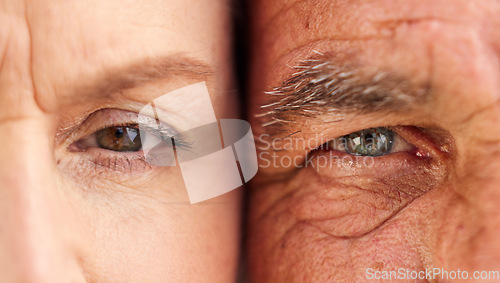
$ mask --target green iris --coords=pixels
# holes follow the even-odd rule
[[[363,130],[349,134],[341,138],[343,142],[347,153],[354,155],[361,156],[380,156],[385,155],[390,153],[393,146],[395,136],[394,132],[388,129],[383,127],[373,128]]]

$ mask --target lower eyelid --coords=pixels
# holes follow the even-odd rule
[[[347,237],[360,236],[374,230],[398,212],[414,199],[424,194],[433,188],[433,185],[419,179],[420,175],[416,174],[412,176],[402,176],[391,178],[393,179],[363,176],[341,177],[333,179],[312,178],[308,175],[307,182],[300,187],[301,192],[293,195],[299,200],[291,201],[295,204],[290,209],[297,219],[311,224],[332,236],[341,237]]]
[[[297,219],[304,221],[333,236],[345,237],[360,236],[372,231],[398,212],[414,199],[423,195],[439,185],[445,178],[445,171],[435,168],[437,161],[429,157],[420,157],[408,152],[401,152],[379,157],[355,156],[345,153],[330,151],[335,156],[332,167],[315,167],[301,168],[295,176],[289,180],[289,184],[297,184],[298,193],[292,194],[298,199],[290,202],[297,204],[290,209]],[[323,155],[316,152],[313,157],[312,164]]]
[[[330,150],[322,152],[320,151],[311,152],[312,156],[309,156],[310,160],[317,159],[319,163],[322,158],[323,161],[328,160],[328,166],[319,166],[316,168],[324,170],[341,169],[340,171],[335,170],[334,174],[343,174],[342,170],[348,170],[352,173],[360,174],[359,170],[362,170],[366,173],[371,172],[397,170],[410,170],[415,166],[421,166],[430,162],[430,158],[417,156],[412,152],[398,152],[382,156],[356,156],[348,153]]]
[[[158,165],[164,167],[165,165],[156,164],[159,162],[162,164],[161,160],[171,160],[175,158],[173,150],[161,150],[161,148],[157,146],[151,148],[146,159],[145,153],[143,150],[135,151],[124,151],[122,152],[91,146],[87,143],[75,142],[68,147],[68,152],[75,156],[73,158],[79,158],[79,167],[93,167],[92,170],[99,171],[105,171],[110,173],[127,174],[129,175],[140,174],[150,171]],[[179,140],[180,145],[176,144],[177,151],[184,148],[182,140]]]
[[[325,187],[334,189],[336,183],[342,183],[343,186],[351,187],[351,191],[356,192],[370,193],[380,201],[395,201],[396,205],[403,195],[408,199],[414,199],[437,187],[445,181],[447,172],[441,161],[436,158],[418,156],[410,152],[400,152],[380,157],[373,157],[355,156],[345,153],[341,153],[337,156],[334,164],[330,167],[319,167],[302,170],[301,174],[310,174],[308,180],[313,181],[312,173],[316,176],[314,179],[320,179],[327,184],[331,182],[331,185],[324,185]]]
[[[152,167],[146,160],[143,154],[138,154],[134,156],[129,156],[120,154],[116,154],[113,156],[105,156],[101,155],[93,158],[89,161],[93,163],[97,166],[103,167],[112,171],[120,173],[125,173],[129,174],[136,173],[142,173],[147,171],[151,169]]]
[[[89,171],[93,174],[103,173],[103,172],[123,174],[142,174],[149,171],[153,168],[146,160],[142,151],[136,152],[129,152],[117,153],[102,149],[96,148],[90,148],[73,154],[74,161],[72,165]]]

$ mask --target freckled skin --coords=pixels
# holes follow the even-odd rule
[[[494,1],[446,1],[287,1],[276,1],[257,1],[252,6],[253,21],[250,111],[254,114],[262,113],[258,106],[269,103],[269,97],[263,93],[280,84],[293,65],[317,52],[332,54],[336,61],[345,63],[354,62],[368,68],[395,70],[413,82],[428,82],[431,90],[424,103],[405,113],[349,115],[340,123],[321,123],[329,118],[325,113],[314,119],[298,118],[286,127],[289,132],[303,131],[293,136],[305,139],[319,135],[327,140],[366,128],[401,125],[412,125],[427,129],[430,141],[406,135],[407,141],[418,147],[431,149],[429,163],[405,163],[401,154],[378,158],[379,169],[334,167],[326,168],[262,168],[251,185],[247,250],[250,273],[255,282],[366,282],[366,268],[382,271],[403,268],[418,271],[428,268],[474,271],[500,271],[500,215],[497,204],[500,199],[500,141],[497,134],[500,126],[500,66],[500,20],[495,15],[500,12],[500,2]],[[313,148],[277,152],[279,156],[303,156]],[[261,119],[253,118],[254,133],[267,133]],[[405,282],[428,282],[411,280]]]
[[[190,205],[180,171],[176,167],[153,170],[147,164],[106,157],[81,150],[71,150],[69,144],[76,142],[68,132],[70,127],[79,126],[72,133],[83,138],[93,133],[84,127],[100,127],[111,122],[124,122],[101,118],[94,119],[94,125],[84,122],[89,112],[102,108],[129,109],[142,98],[142,106],[168,91],[191,84],[190,79],[170,78],[134,86],[109,98],[102,93],[91,93],[92,97],[81,96],[81,85],[91,88],[97,79],[106,78],[119,70],[150,60],[172,56],[179,58],[186,56],[204,62],[217,72],[211,83],[207,82],[217,117],[233,117],[234,100],[225,89],[232,89],[229,15],[226,1],[207,2],[202,1],[37,1],[1,0],[0,6],[0,282],[233,282],[236,275],[239,241],[239,192],[235,191],[199,205]],[[113,164],[128,168],[118,172],[105,167]]]

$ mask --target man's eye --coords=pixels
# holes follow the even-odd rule
[[[415,148],[393,131],[384,127],[379,127],[375,128],[366,129],[349,134],[330,141],[324,145],[325,149],[329,149],[347,153],[352,155],[361,156],[373,156],[373,157],[386,155],[392,153],[404,151],[408,151]]]
[[[142,146],[139,129],[138,129],[137,125],[131,125],[129,126],[114,126],[105,128],[96,132],[95,135],[97,145],[101,148],[114,151],[123,152],[134,152],[142,150]]]

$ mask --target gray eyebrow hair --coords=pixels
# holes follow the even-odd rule
[[[322,114],[341,115],[348,113],[393,112],[403,111],[416,102],[423,103],[430,91],[429,84],[419,85],[412,84],[409,80],[390,72],[380,71],[370,74],[363,72],[362,68],[351,65],[343,65],[337,64],[328,56],[318,52],[314,56],[302,61],[297,66],[292,67],[295,72],[278,86],[265,93],[271,97],[271,102],[260,107],[266,112],[256,115],[257,118],[268,118],[262,125],[266,127],[272,125],[292,122],[294,116],[315,117]]]

